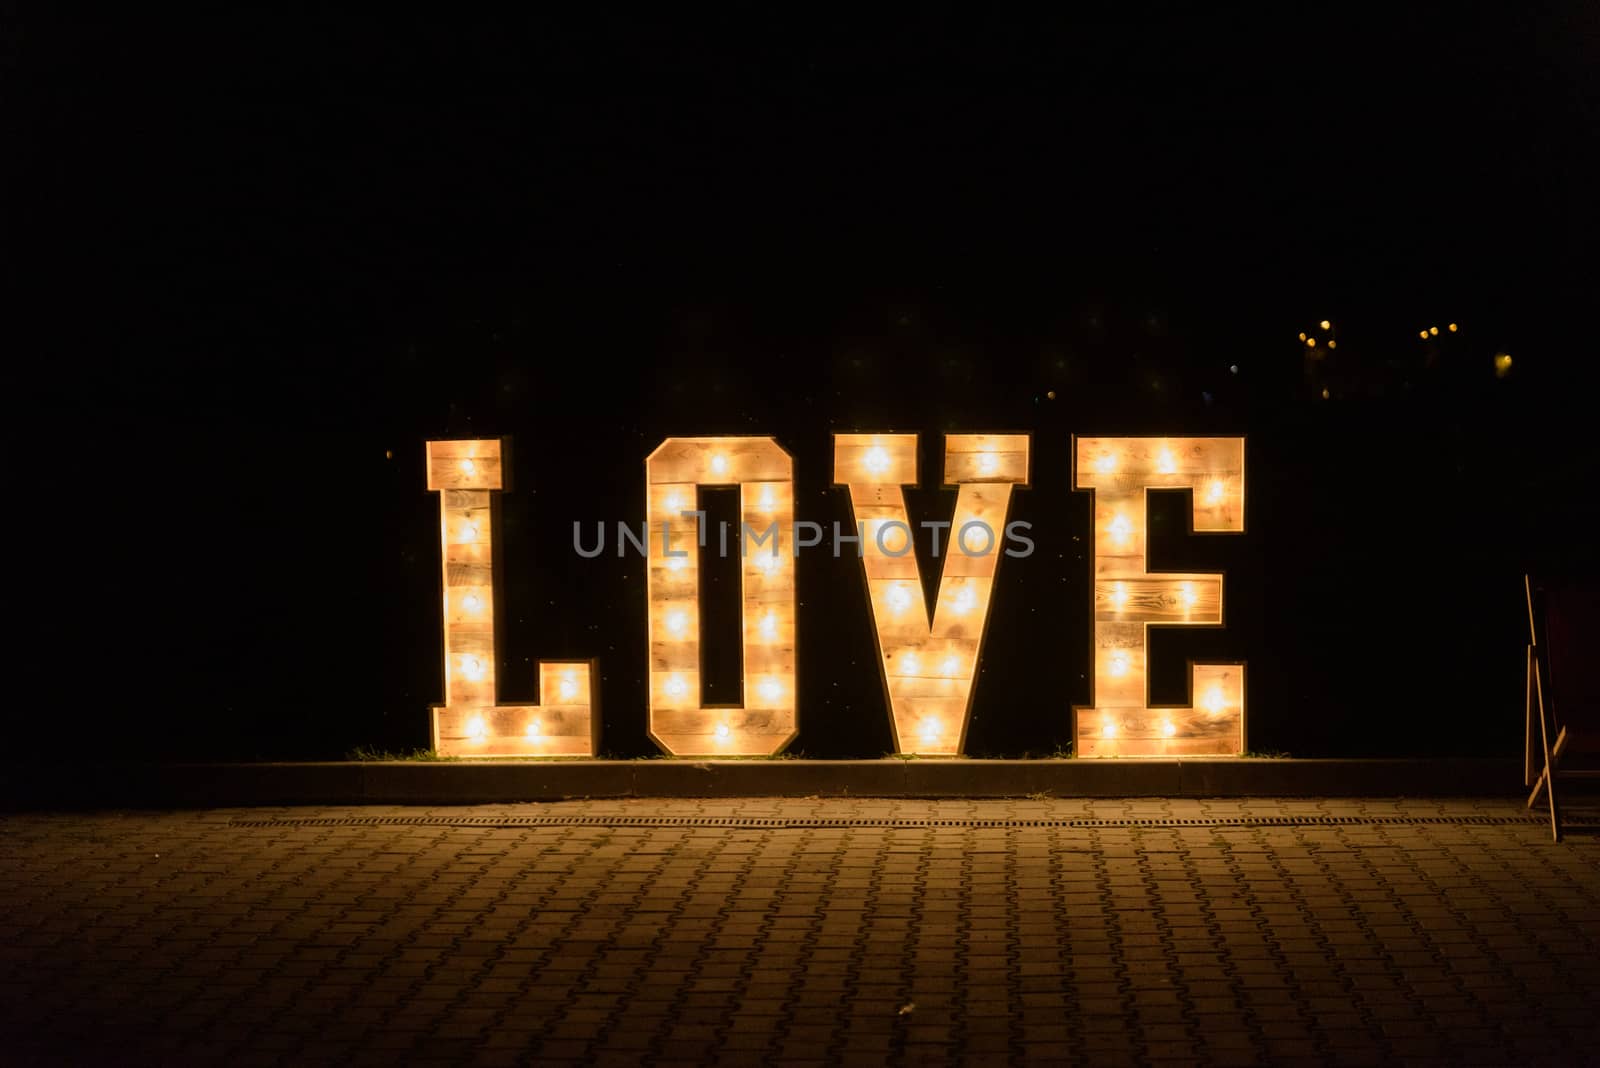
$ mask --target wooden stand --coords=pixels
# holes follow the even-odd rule
[[[1535,608],[1534,585],[1530,576],[1525,575],[1525,591],[1530,629],[1530,640],[1526,652],[1525,711],[1525,784],[1533,786],[1525,807],[1530,809],[1538,802],[1541,792],[1547,795],[1553,841],[1561,840],[1561,819],[1556,787],[1557,780],[1600,778],[1600,770],[1561,770],[1560,761],[1570,750],[1593,747],[1595,739],[1587,726],[1600,715],[1593,702],[1580,696],[1569,702],[1561,702],[1561,722],[1556,719],[1556,701],[1547,701],[1544,665],[1552,660],[1547,643],[1540,643],[1539,611]],[[1537,743],[1535,739],[1535,719],[1537,723]]]

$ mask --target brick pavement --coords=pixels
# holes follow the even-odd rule
[[[1600,836],[1579,831],[1559,846],[1508,801],[874,801],[749,799],[713,801],[642,800],[440,809],[288,809],[6,817],[0,825],[0,1060],[8,1063],[481,1064],[1117,1063],[1600,1063]],[[1174,825],[1171,820],[1290,819],[1285,825]],[[743,826],[640,825],[678,820],[738,819]],[[341,825],[348,816],[397,822]]]

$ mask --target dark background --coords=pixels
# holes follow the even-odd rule
[[[1248,660],[1251,748],[1311,755],[1516,752],[1520,745],[1523,569],[1585,566],[1594,537],[1596,6],[1578,4],[1265,15],[1208,5],[1028,23],[924,12],[877,22],[802,9],[693,20],[543,13],[512,22],[451,8],[365,17],[214,10],[175,17],[12,12],[6,37],[5,266],[16,309],[6,366],[11,458],[18,752],[134,757],[306,758],[427,745],[429,704],[441,699],[437,500],[423,489],[426,437],[511,435],[515,489],[502,497],[501,700],[532,699],[537,658],[600,657],[608,752],[644,756],[644,573],[636,560],[576,560],[571,523],[642,519],[643,458],[665,435],[772,433],[796,456],[800,519],[850,522],[845,492],[829,487],[833,431],[921,431],[928,486],[912,495],[914,517],[946,515],[954,497],[935,488],[942,433],[973,428],[1032,432],[1035,479],[1012,513],[1035,524],[1036,555],[1002,564],[967,749],[975,755],[1047,754],[1069,739],[1069,705],[1088,700],[1087,497],[1069,491],[1071,434],[1248,434],[1248,534],[1189,538],[1182,497],[1161,494],[1153,514],[1152,566],[1227,570],[1228,628],[1158,633],[1155,699],[1182,700],[1186,657]],[[859,564],[811,553],[800,566],[802,732],[794,748],[811,756],[879,756],[890,744]],[[1338,351],[1316,360],[1297,338],[1330,318]],[[725,626],[729,591],[712,586],[712,626]]]

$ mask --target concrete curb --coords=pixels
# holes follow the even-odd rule
[[[1375,760],[1343,759],[1036,760],[889,760],[854,761],[776,760],[504,761],[137,765],[31,765],[0,768],[0,808],[15,810],[202,807],[313,804],[472,804],[629,797],[849,796],[853,797],[988,798],[1045,795],[1058,798],[1170,797],[1511,796],[1523,791],[1521,760],[1464,758]]]

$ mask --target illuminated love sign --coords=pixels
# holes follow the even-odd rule
[[[798,733],[795,570],[801,550],[823,543],[822,526],[794,518],[793,459],[770,437],[669,438],[646,459],[645,522],[637,529],[618,523],[616,550],[647,558],[649,734],[672,756],[756,756],[778,754]],[[963,749],[996,575],[1003,557],[1031,554],[1027,523],[1007,521],[1013,489],[1028,486],[1032,442],[1027,434],[952,434],[945,437],[943,481],[959,490],[951,519],[935,521],[934,555],[942,561],[934,608],[929,614],[902,488],[919,484],[916,434],[837,434],[833,481],[848,493],[856,529],[831,532],[834,555],[846,544],[861,559],[892,733],[899,753],[957,757]],[[1193,532],[1241,533],[1244,529],[1244,439],[1233,437],[1131,438],[1075,437],[1073,487],[1093,495],[1093,690],[1091,706],[1072,709],[1075,755],[1086,757],[1236,754],[1244,747],[1244,664],[1192,663],[1190,704],[1154,707],[1148,697],[1148,627],[1223,625],[1223,579],[1219,573],[1150,573],[1146,558],[1147,491],[1176,488],[1191,492]],[[539,661],[539,705],[500,705],[495,681],[493,492],[504,488],[499,439],[427,442],[428,489],[440,492],[446,701],[433,709],[433,743],[440,755],[466,757],[585,757],[598,752],[598,685],[592,661]],[[713,545],[697,493],[704,486],[739,486],[741,522],[731,544],[741,557],[743,702],[706,706],[701,697],[700,559]],[[594,548],[585,548],[574,525],[574,549],[585,558],[604,552],[604,527]],[[723,523],[714,550],[729,552],[729,532]]]

